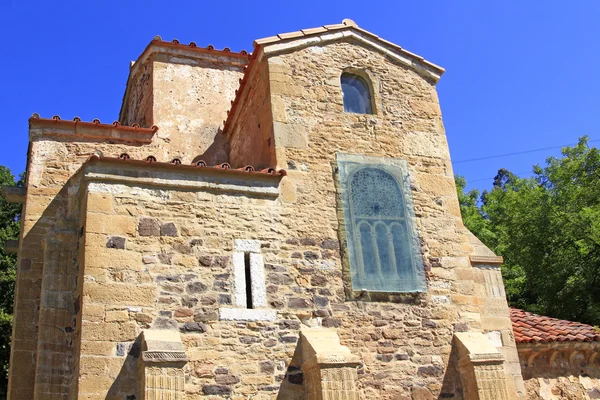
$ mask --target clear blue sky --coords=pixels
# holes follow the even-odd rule
[[[108,1],[29,1],[5,0],[0,2],[0,33],[3,40],[0,70],[2,81],[0,101],[1,136],[0,162],[19,174],[25,167],[27,144],[27,120],[34,111],[47,118],[55,114],[70,119],[77,115],[86,121],[97,117],[107,123],[117,119],[130,61],[135,59],[157,33],[167,41],[177,37],[183,44],[193,40],[200,46],[212,44],[217,48],[229,47],[233,50],[252,50],[253,39],[305,28],[341,22],[342,18],[351,18],[364,28],[446,68],[438,89],[453,161],[572,143],[586,133],[593,139],[600,139],[598,120],[600,100],[600,2],[596,0],[570,2],[554,0],[538,1],[317,1]],[[516,173],[529,172],[533,163],[542,163],[547,156],[559,151],[549,151],[457,164],[454,171],[474,181],[471,187],[489,188],[498,168],[504,167]]]

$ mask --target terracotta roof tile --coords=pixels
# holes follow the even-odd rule
[[[583,342],[600,341],[600,330],[590,325],[538,315],[519,309],[511,308],[510,313],[515,339],[517,343],[535,343],[558,342],[572,341]]]
[[[286,171],[282,169],[278,171],[272,168],[268,168],[257,171],[254,167],[249,165],[241,168],[233,169],[230,164],[226,163],[210,166],[201,160],[189,165],[183,164],[179,158],[175,158],[168,162],[159,162],[155,156],[151,155],[148,156],[144,159],[139,160],[133,159],[126,152],[117,157],[107,157],[96,154],[89,155],[88,161],[105,161],[119,163],[126,163],[134,165],[141,165],[164,166],[179,168],[200,170],[204,168],[221,171],[221,172],[237,174],[270,175],[283,177],[287,175]]]

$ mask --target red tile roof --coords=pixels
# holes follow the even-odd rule
[[[517,343],[535,343],[564,342],[568,341],[585,342],[600,341],[600,330],[590,325],[538,315],[519,309],[511,308],[510,313],[515,339]]]
[[[233,169],[228,163],[224,163],[212,166],[208,166],[204,161],[197,161],[190,165],[182,164],[181,159],[175,158],[169,162],[158,162],[155,156],[151,155],[142,160],[131,159],[127,153],[123,153],[118,157],[107,157],[96,154],[91,154],[87,161],[104,161],[122,163],[126,163],[134,165],[146,166],[150,165],[155,166],[161,166],[200,170],[201,169],[208,169],[221,172],[237,174],[241,173],[246,174],[261,175],[286,176],[286,171],[282,169],[278,171],[272,168],[268,168],[256,171],[254,167],[249,165],[241,168]]]
[[[158,131],[158,127],[154,126],[150,128],[143,128],[138,124],[134,124],[131,126],[121,125],[117,120],[110,124],[102,124],[99,119],[95,119],[91,122],[80,121],[82,120],[78,117],[74,117],[73,120],[62,120],[59,115],[55,115],[51,118],[41,118],[36,112],[30,117],[30,121],[35,121],[49,123],[58,125],[81,126],[102,128],[109,129],[117,129],[125,131],[145,132],[149,132],[153,133]]]

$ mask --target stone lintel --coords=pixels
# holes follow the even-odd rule
[[[277,314],[276,310],[260,309],[232,308],[219,308],[219,320],[240,321],[274,321]]]
[[[19,247],[19,240],[6,240],[4,246],[4,251],[7,253],[14,254],[18,253]]]
[[[26,187],[8,186],[2,186],[1,193],[2,191],[2,195],[8,203],[16,203],[21,204],[25,202],[26,194]]]
[[[221,170],[214,168],[183,167],[163,166],[158,165],[152,166],[144,162],[137,164],[100,160],[86,163],[83,170],[83,179],[89,182],[121,183],[130,186],[146,186],[159,187],[167,189],[171,188],[179,190],[202,191],[210,191],[250,195],[254,197],[270,198],[275,199],[279,194],[279,187],[280,175],[275,175],[258,173],[254,174],[235,170]]]
[[[476,255],[472,255],[468,258],[470,258],[471,264],[478,264],[489,265],[498,266],[504,263],[502,256],[486,256]]]

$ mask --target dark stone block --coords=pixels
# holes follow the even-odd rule
[[[211,309],[199,309],[194,316],[194,321],[207,323],[208,322],[217,321],[218,319],[218,315],[216,311],[217,310]]]
[[[215,280],[213,284],[213,290],[223,292],[228,292],[229,290],[228,286],[228,282],[220,280]]]
[[[439,377],[443,376],[444,370],[442,366],[440,365],[425,365],[427,366],[422,366],[418,368],[418,375],[426,377]]]
[[[305,259],[310,261],[319,259],[320,255],[319,253],[312,251],[305,251],[304,253],[304,257]]]
[[[231,295],[227,294],[219,294],[219,299],[218,297],[219,304],[224,305],[230,305],[232,304],[232,300]]]
[[[317,241],[315,239],[311,238],[300,238],[299,241],[300,245],[305,246],[315,246],[317,245]]]
[[[273,347],[277,344],[277,340],[273,339],[267,339],[263,344],[264,346],[268,348]]]
[[[328,306],[329,304],[329,299],[326,297],[318,296],[314,296],[314,302],[316,306],[320,308],[324,308]]]
[[[214,267],[222,268],[226,268],[229,264],[230,257],[228,256],[216,256],[218,257],[214,257],[211,266]]]
[[[107,248],[118,249],[125,249],[125,247],[126,239],[122,237],[113,236],[108,239],[106,246]]]
[[[311,302],[308,300],[304,298],[289,298],[288,301],[288,305],[290,308],[301,309],[311,308],[312,306]]]
[[[207,331],[207,326],[204,324],[196,322],[186,322],[180,327],[180,331],[184,333],[203,333]]]
[[[203,387],[203,393],[206,395],[215,395],[228,396],[232,393],[232,389],[226,386],[220,385],[206,385],[204,386]]]
[[[139,220],[138,227],[138,234],[141,236],[159,236],[161,230],[159,221],[153,218],[144,217]]]
[[[198,302],[198,299],[195,297],[187,296],[183,296],[181,300],[183,306],[185,307],[192,308],[196,306]]]
[[[239,378],[233,375],[219,374],[220,375],[216,375],[215,380],[217,384],[224,385],[232,385],[236,384],[240,382]]]
[[[265,268],[274,272],[287,272],[287,268],[283,267],[285,266],[269,264],[265,264]]]
[[[278,289],[279,288],[275,285],[268,285],[266,288],[266,292],[270,294],[272,294],[277,293]]]
[[[177,236],[177,229],[174,223],[170,222],[169,223],[165,223],[160,226],[160,236],[168,236],[173,237]]]
[[[294,282],[294,278],[288,274],[274,273],[269,273],[267,276],[267,282],[268,282],[275,285],[292,285]]]
[[[322,324],[323,327],[331,327],[329,328],[341,327],[342,325],[342,320],[340,319],[328,317],[323,319]]]
[[[276,309],[280,309],[284,307],[284,303],[282,301],[278,300],[274,300],[270,302],[270,305],[271,307]]]
[[[291,254],[291,258],[295,258],[297,259],[302,258],[302,254],[299,252],[294,252]]]
[[[159,310],[159,316],[162,317],[166,317],[171,318],[172,316],[172,311]]]
[[[315,275],[311,277],[311,285],[313,286],[317,286],[322,287],[327,285],[327,278],[321,275]]]
[[[281,320],[279,323],[279,328],[282,329],[287,329],[296,330],[300,329],[300,321],[294,320]]]
[[[219,367],[215,369],[214,372],[217,375],[224,374],[228,374],[229,372],[228,368],[223,367]]]
[[[248,336],[243,336],[239,338],[240,342],[246,344],[251,344],[260,342],[262,340],[258,337]]]
[[[282,336],[284,337],[280,337],[279,341],[283,343],[296,343],[298,339],[296,336]]]
[[[213,257],[209,256],[200,256],[198,259],[201,266],[205,267],[209,267],[212,265]]]
[[[298,239],[292,238],[286,240],[286,244],[296,245],[300,244],[299,243]]]
[[[169,329],[174,330],[178,328],[178,326],[177,321],[167,318],[157,318],[154,322],[153,327],[156,329]]]
[[[162,282],[166,281],[171,282],[181,282],[182,280],[180,276],[178,275],[166,275],[168,276],[162,275],[160,275],[156,277],[156,281],[158,282]]]
[[[332,314],[331,313],[329,310],[325,309],[318,309],[320,310],[316,310],[314,313],[316,317],[320,317],[323,318],[328,317]]]
[[[207,290],[207,286],[201,282],[197,281],[198,282],[193,282],[188,284],[187,287],[187,291],[190,293],[199,293],[204,292]]]
[[[378,327],[384,326],[388,324],[388,321],[384,320],[374,320],[373,322],[373,326]]]
[[[324,249],[335,250],[339,249],[339,241],[335,239],[331,239],[329,238],[322,241],[321,246]]]
[[[469,328],[467,324],[462,322],[460,323],[456,323],[453,325],[455,333],[456,332],[468,332]]]
[[[273,374],[274,372],[274,363],[271,361],[262,361],[264,362],[260,362],[259,365],[261,373],[269,374]]]
[[[203,244],[203,240],[201,239],[192,239],[189,243],[191,247],[195,247],[202,246]]]
[[[325,288],[319,288],[318,291],[319,295],[326,296],[331,296],[333,295],[331,291],[329,289]]]
[[[409,359],[409,355],[407,354],[396,354],[395,357],[397,360],[401,360],[402,361],[407,360]]]
[[[377,354],[376,357],[379,360],[385,362],[389,362],[393,360],[394,356],[390,354]]]
[[[428,319],[424,319],[422,322],[422,326],[425,328],[436,328],[438,324],[433,321]]]

